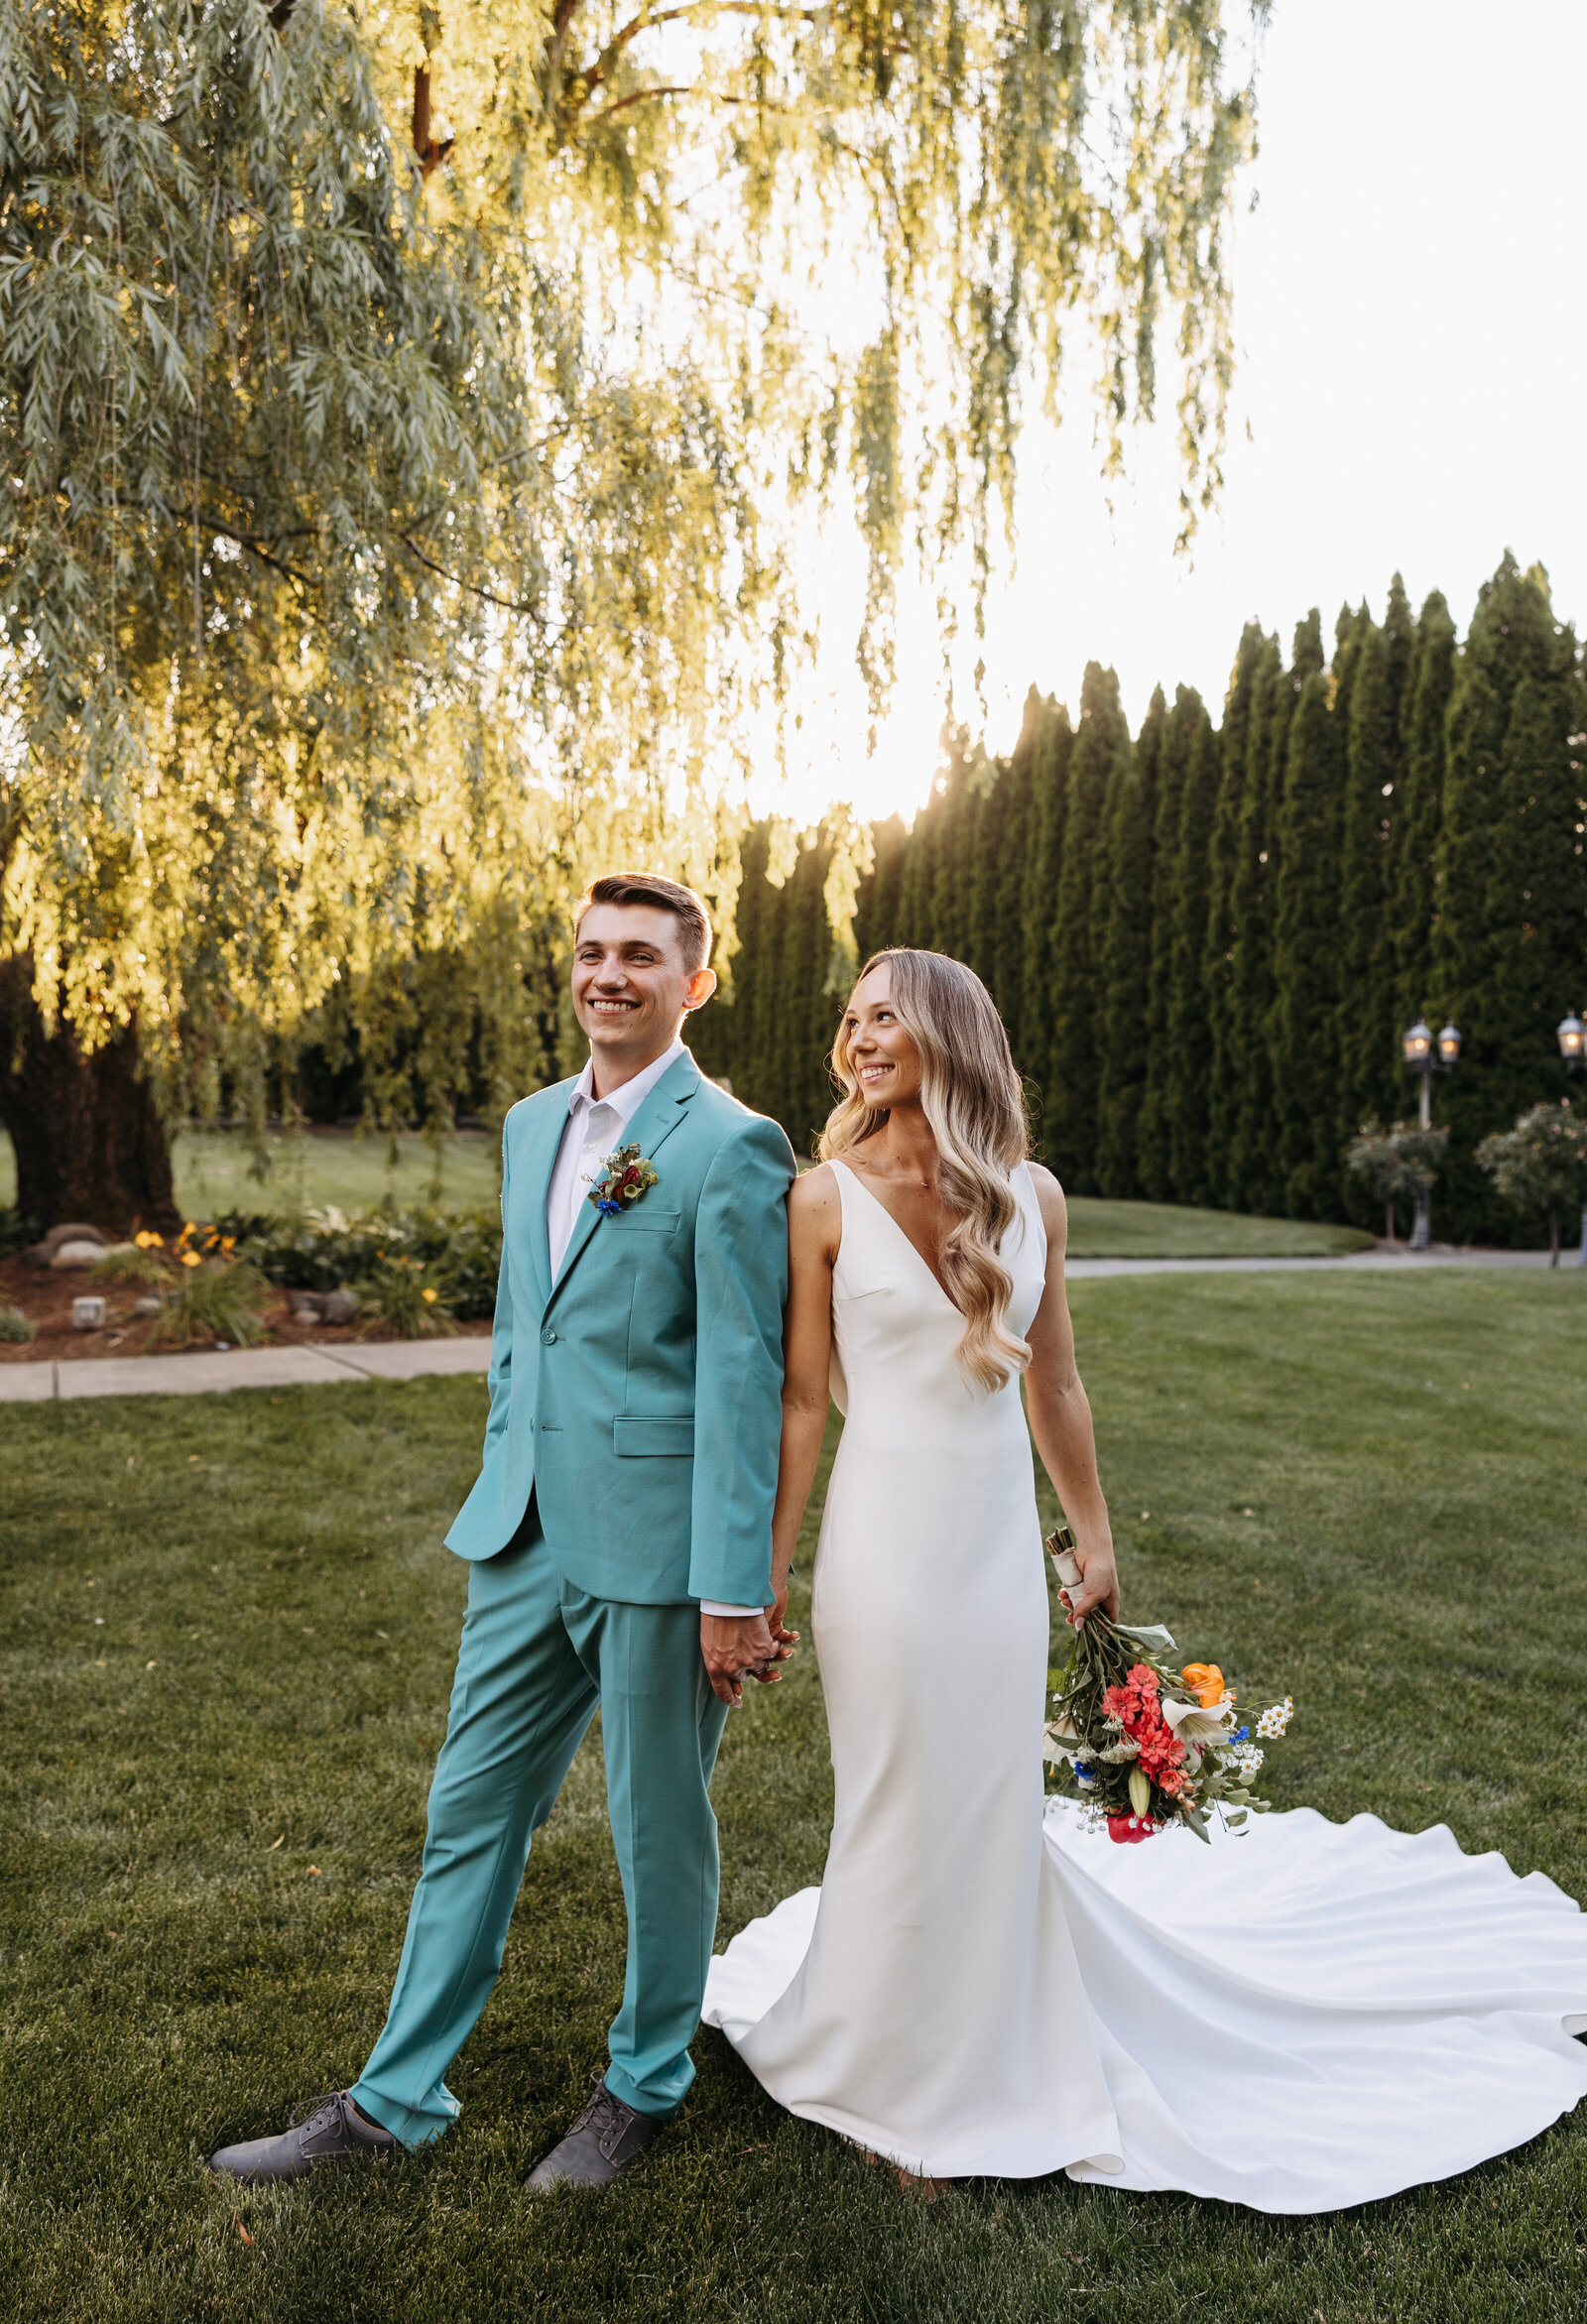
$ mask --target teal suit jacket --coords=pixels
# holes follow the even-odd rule
[[[503,1244],[489,1375],[490,1405],[481,1474],[446,1538],[453,1551],[472,1561],[492,1557],[514,1539],[533,1493],[549,1554],[574,1587],[607,1600],[656,1605],[705,1598],[745,1605],[770,1603],[770,1541],[780,1443],[784,1309],[788,1283],[787,1192],[795,1168],[786,1134],[706,1080],[685,1053],[664,1075],[621,1136],[655,1165],[659,1182],[616,1218],[583,1203],[556,1283],[551,1284],[546,1199],[573,1084],[566,1080],[521,1101],[507,1114],[503,1135]]]

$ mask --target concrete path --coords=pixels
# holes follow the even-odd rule
[[[1509,1269],[1548,1269],[1548,1252],[1441,1249],[1412,1255],[1408,1250],[1369,1250],[1338,1257],[1164,1258],[1070,1258],[1064,1272],[1074,1280],[1164,1274],[1216,1274],[1331,1271],[1415,1273],[1432,1267],[1457,1266]],[[1574,1252],[1561,1254],[1561,1269],[1574,1265]]]
[[[490,1359],[490,1338],[479,1336],[412,1342],[318,1345],[0,1366],[0,1403],[73,1400],[135,1394],[192,1395],[241,1389],[342,1383],[374,1379],[402,1381],[434,1374],[484,1374]]]
[[[489,1365],[490,1341],[485,1335],[413,1342],[330,1344],[172,1355],[0,1365],[0,1404],[74,1400],[136,1394],[188,1395],[376,1379],[404,1381],[430,1375],[483,1374]],[[1321,1271],[1411,1273],[1448,1265],[1517,1269],[1548,1268],[1547,1252],[1459,1251],[1446,1249],[1413,1256],[1406,1252],[1366,1251],[1341,1258],[1076,1258],[1065,1271],[1075,1281],[1159,1275],[1268,1273]],[[1573,1265],[1573,1256],[1562,1255],[1562,1270]]]

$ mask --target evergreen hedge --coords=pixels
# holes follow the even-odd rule
[[[1414,1016],[1453,1017],[1466,1038],[1459,1069],[1434,1081],[1434,1113],[1453,1131],[1433,1212],[1440,1237],[1507,1240],[1514,1225],[1474,1161],[1481,1137],[1567,1088],[1552,1030],[1569,1007],[1587,1005],[1587,682],[1574,633],[1552,616],[1544,577],[1506,558],[1482,593],[1464,646],[1436,592],[1414,616],[1396,575],[1381,625],[1363,608],[1340,613],[1330,660],[1315,612],[1298,626],[1286,668],[1277,639],[1247,626],[1217,730],[1195,692],[1158,693],[1132,742],[1111,671],[1086,669],[1078,721],[1033,688],[1013,756],[995,762],[959,743],[913,826],[896,817],[873,827],[874,861],[859,890],[855,934],[860,956],[894,942],[929,946],[965,959],[985,979],[1006,1019],[1042,1153],[1071,1191],[1379,1225],[1377,1205],[1344,1159],[1362,1122],[1408,1112],[1414,1096],[1398,1040]],[[843,996],[822,901],[832,842],[817,830],[788,855],[786,831],[762,824],[747,834],[732,988],[690,1028],[699,1060],[808,1151],[831,1102],[825,1060]]]

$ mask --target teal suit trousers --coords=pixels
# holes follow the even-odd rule
[[[365,2112],[412,2147],[438,2136],[460,2111],[443,2078],[482,2011],[494,1984],[535,1831],[547,1819],[597,1703],[601,1709],[610,1819],[628,1915],[628,1958],[622,2006],[611,2027],[607,2087],[634,2109],[661,2118],[676,2111],[694,2075],[688,2047],[698,2022],[717,1910],[718,1855],[708,1784],[726,1718],[699,1653],[695,1604],[630,1604],[592,1596],[571,1585],[549,1553],[534,1504],[509,1547],[470,1566],[468,1603],[446,1732],[429,1796],[427,1835],[388,2019],[352,2095]]]

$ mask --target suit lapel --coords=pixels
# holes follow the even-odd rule
[[[672,1130],[677,1127],[699,1085],[700,1075],[689,1054],[674,1061],[618,1137],[618,1146],[639,1145],[642,1156],[652,1161]],[[558,1298],[597,1228],[609,1225],[592,1201],[582,1201],[558,1277],[547,1302],[548,1307]],[[543,1222],[541,1237],[542,1250],[549,1248]]]
[[[548,1303],[551,1290],[548,1222],[548,1198],[550,1178],[567,1118],[567,1094],[575,1084],[570,1079],[560,1085],[556,1093],[561,1103],[549,1102],[539,1109],[520,1168],[521,1182],[515,1185],[514,1202],[524,1206],[530,1257],[542,1305]]]

